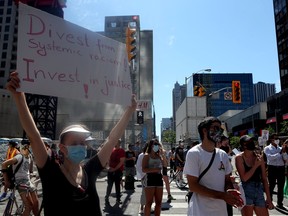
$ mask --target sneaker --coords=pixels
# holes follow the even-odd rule
[[[287,211],[287,207],[286,209],[283,205],[278,205],[277,203],[276,208],[286,211]]]
[[[170,193],[167,197],[168,200],[176,200]]]
[[[1,197],[0,195],[0,200],[1,200],[5,198],[6,198],[7,194],[5,191],[4,193],[2,193]]]

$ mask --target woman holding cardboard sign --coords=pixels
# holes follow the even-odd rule
[[[61,133],[59,139],[59,147],[60,151],[63,156],[63,160],[59,162],[54,158],[49,156],[44,143],[29,110],[25,97],[24,92],[17,92],[16,89],[20,87],[20,80],[17,72],[11,73],[6,87],[11,93],[15,101],[22,126],[27,134],[29,138],[42,184],[43,191],[44,215],[103,215],[100,206],[99,199],[95,184],[97,176],[106,165],[117,140],[121,138],[130,119],[136,108],[137,104],[134,94],[131,98],[131,105],[127,108],[119,121],[114,127],[107,138],[102,145],[100,151],[83,165],[80,162],[86,157],[86,140],[92,133],[83,125],[72,125],[65,128]]]

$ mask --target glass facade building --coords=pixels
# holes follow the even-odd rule
[[[288,35],[288,28],[287,7],[287,1],[285,0],[273,0],[274,11],[275,25],[276,37],[277,41],[278,57],[279,66],[280,74],[280,78],[281,90],[288,88],[288,43],[287,39]]]
[[[204,87],[206,91],[205,95],[207,99],[207,112],[209,116],[219,116],[229,110],[243,110],[253,105],[254,105],[253,80],[252,73],[203,73],[199,74],[193,74],[193,86],[200,86]],[[231,90],[233,80],[240,81],[241,91],[241,103],[237,104],[232,102],[232,88]],[[192,88],[192,86],[188,86],[187,88]]]

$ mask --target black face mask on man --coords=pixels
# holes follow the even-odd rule
[[[222,129],[219,127],[214,127],[214,130],[209,130],[207,136],[207,138],[215,143],[215,145],[216,147],[216,143],[220,142],[221,141],[221,137],[223,133],[223,129]]]
[[[247,150],[254,151],[256,148],[255,143],[252,141],[251,141],[247,143],[246,142],[245,146]]]

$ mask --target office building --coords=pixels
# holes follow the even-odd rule
[[[279,70],[280,80],[281,90],[288,88],[288,48],[287,43],[288,35],[288,31],[287,24],[288,26],[287,7],[287,1],[281,0],[273,0],[274,10],[275,27],[276,33],[277,46],[278,54]]]
[[[260,102],[264,102],[268,99],[267,98],[275,94],[276,92],[275,84],[271,84],[262,82],[257,82],[259,83],[253,84],[254,94],[254,100],[255,104],[259,103]]]
[[[144,120],[146,124],[141,126],[137,126],[131,121],[125,133],[125,139],[133,143],[133,139],[142,139],[144,142],[154,136],[155,130],[153,103],[153,30],[141,30],[139,16],[123,16],[121,17],[109,17],[105,18],[105,30],[99,33],[124,43],[126,38],[125,31],[128,23],[137,29],[137,56],[135,60],[135,69],[131,75],[136,92],[137,98],[140,102],[150,102],[149,111],[145,112]],[[13,104],[12,97],[3,89],[10,72],[16,69],[17,49],[17,9],[14,4],[13,0],[0,1],[0,44],[1,50],[0,63],[0,88],[1,92],[0,111],[0,136],[18,137],[23,135],[23,131],[17,127],[13,127],[13,124],[21,125],[19,121],[15,121],[16,110],[7,108]],[[53,128],[55,131],[53,137],[57,138],[62,128],[68,124],[75,123],[82,123],[87,125],[93,132],[93,136],[100,140],[105,139],[112,128],[120,117],[124,109],[121,105],[106,104],[95,102],[89,102],[62,98],[58,98],[58,102],[56,106],[55,115],[57,115],[57,121]],[[15,128],[13,135],[8,130],[4,130],[7,122],[10,122],[11,127]],[[44,111],[40,105],[39,113],[51,116],[48,112]],[[39,115],[34,115],[35,121],[39,120]],[[48,106],[43,99],[42,107]],[[43,119],[42,123],[48,122]]]
[[[252,73],[199,73],[193,75],[193,87],[199,85],[204,87],[206,91],[207,103],[207,115],[212,116],[219,116],[228,110],[243,110],[253,105],[254,104],[253,83]],[[241,103],[233,103],[232,98],[232,92],[231,88],[233,80],[240,81],[241,91]]]
[[[136,30],[135,38],[136,40],[136,57],[133,63],[133,68],[131,72],[131,75],[133,90],[136,94],[138,101],[150,101],[151,105],[149,111],[147,108],[144,112],[144,124],[136,126],[136,136],[143,141],[145,141],[153,137],[154,137],[155,129],[153,111],[153,30],[141,30],[140,25],[140,17],[137,15],[132,15],[130,16],[109,16],[105,17],[105,30],[104,35],[108,37],[123,43],[126,43],[126,31],[127,27],[129,27]]]
[[[173,113],[173,117],[172,121],[173,128],[172,128],[175,132],[176,130],[176,112],[179,107],[186,97],[186,89],[187,89],[185,84],[183,85],[181,85],[177,82],[176,82],[172,91],[172,99]]]

